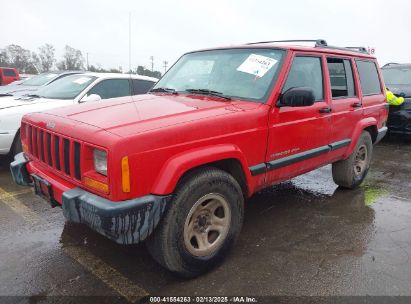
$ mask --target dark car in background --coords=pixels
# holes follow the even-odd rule
[[[16,68],[12,68],[0,67],[0,85],[2,86],[7,85],[15,81],[21,80],[20,79],[20,78],[18,70]]]
[[[19,82],[10,84],[6,86],[0,87],[0,96],[21,96],[31,94],[36,91],[42,87],[47,85],[53,82],[58,79],[62,78],[69,75],[84,73],[84,71],[50,71],[52,72],[47,72],[31,77],[26,80]]]
[[[398,134],[411,136],[411,63],[404,64],[394,63],[390,63],[382,66],[382,73],[386,87],[397,96],[405,97],[405,102],[399,106],[390,106],[389,116],[387,124],[390,134]]]

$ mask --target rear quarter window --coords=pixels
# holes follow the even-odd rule
[[[4,69],[3,72],[4,76],[13,77],[17,76],[16,75],[15,71],[12,69]]]
[[[358,69],[360,79],[360,83],[363,95],[367,96],[368,95],[377,95],[382,93],[381,89],[381,85],[379,77],[377,68],[375,62],[367,60],[356,60],[356,64]]]

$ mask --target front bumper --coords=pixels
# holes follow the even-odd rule
[[[383,127],[378,130],[378,132],[377,137],[375,143],[376,144],[382,140],[385,136],[387,133],[388,129],[387,127]]]
[[[394,134],[398,134],[411,135],[411,99],[407,99],[404,103],[399,106],[390,106],[389,114],[387,124],[390,133]]]
[[[79,188],[62,191],[62,205],[63,213],[67,220],[78,223],[85,224],[95,231],[120,244],[136,244],[144,240],[153,232],[163,215],[170,196],[160,196],[150,195],[130,200],[119,202],[113,202]],[[26,165],[30,162],[25,156],[23,152],[15,156],[15,161],[11,163],[10,167],[13,179],[17,184],[27,186],[32,185],[32,181]],[[47,181],[55,187],[58,183],[53,183],[53,179]]]

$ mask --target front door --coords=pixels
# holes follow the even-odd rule
[[[274,106],[269,118],[269,139],[266,157],[267,173],[267,183],[272,184],[284,180],[315,168],[324,163],[324,157],[330,150],[329,146],[330,126],[331,115],[329,101],[329,95],[325,89],[323,58],[322,56],[305,54],[296,54],[294,58],[284,85],[282,90],[282,94],[290,88],[303,87],[308,87],[312,89],[314,93],[316,102],[312,106],[296,107],[285,106],[279,107]]]

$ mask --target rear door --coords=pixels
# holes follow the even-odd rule
[[[319,166],[324,162],[324,158],[329,150],[330,120],[331,118],[329,101],[329,97],[325,90],[326,84],[324,76],[323,56],[316,54],[296,53],[294,57],[286,79],[282,89],[282,94],[290,88],[303,87],[310,87],[314,92],[316,101],[313,106],[297,107],[290,107],[286,106],[278,107],[274,107],[269,119],[269,138],[266,158],[267,168],[267,182],[270,184],[292,177]]]
[[[332,131],[330,144],[334,152],[333,156],[338,158],[338,156],[343,155],[351,142],[351,139],[357,122],[361,119],[363,110],[361,100],[359,94],[359,88],[355,86],[357,76],[354,75],[353,68],[354,62],[348,57],[338,57],[328,56],[326,58],[330,92],[331,97],[332,119]]]
[[[364,117],[373,117],[377,119],[378,122],[383,120],[379,118],[385,116],[386,111],[384,107],[386,103],[384,91],[383,82],[378,70],[376,61],[372,59],[356,59],[355,61],[359,76],[362,95],[362,102],[364,110]]]
[[[148,92],[154,85],[155,83],[151,81],[144,80],[138,79],[132,79],[132,94],[135,95],[144,94]]]

